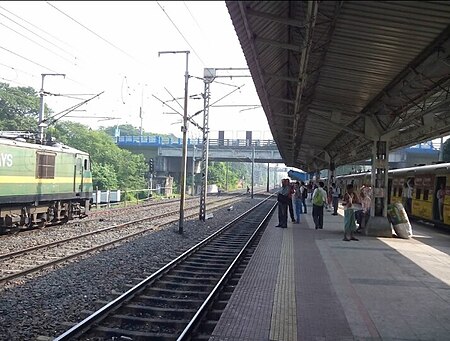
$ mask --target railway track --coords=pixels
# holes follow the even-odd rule
[[[223,308],[224,304],[223,299],[230,296],[221,293],[237,268],[246,257],[255,247],[254,243],[262,233],[276,205],[274,200],[269,198],[263,201],[228,224],[211,236],[199,243],[129,290],[56,338],[55,341],[72,339],[83,340],[109,339],[138,340],[171,340],[206,339],[205,332],[212,328],[204,328],[205,325],[211,326],[211,320],[218,319],[218,315],[210,310],[219,304]],[[199,326],[204,326],[200,331]]]
[[[110,246],[145,233],[149,231],[157,229],[165,225],[178,221],[179,209],[157,215],[150,216],[103,228],[72,237],[0,255],[0,260],[2,265],[0,269],[0,283],[6,282],[44,269],[72,259]],[[242,199],[242,197],[233,197],[211,203],[209,204],[210,209],[215,209],[232,204]],[[185,213],[186,218],[193,217],[198,215],[198,206],[186,208]],[[148,225],[149,220],[152,224]]]

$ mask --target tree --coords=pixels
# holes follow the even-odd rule
[[[139,136],[140,134],[140,129],[133,126],[129,124],[124,124],[126,125],[111,126],[107,127],[100,127],[99,130],[104,132],[111,136],[115,137],[116,128],[120,129],[120,136]],[[174,139],[178,138],[172,134],[166,135],[168,134],[162,134],[147,132],[143,131],[143,136],[155,136],[166,137]]]
[[[0,130],[19,131],[37,131],[37,126],[40,104],[40,100],[35,90],[30,87],[10,87],[8,84],[0,83]]]
[[[58,140],[75,148],[89,153],[91,158],[94,183],[97,183],[100,189],[112,188],[113,185],[123,189],[139,189],[145,187],[145,183],[144,173],[147,167],[144,158],[143,154],[134,154],[118,147],[114,142],[112,138],[102,131],[93,131],[81,124],[70,122],[62,122],[57,124],[53,129],[49,130]]]
[[[92,173],[96,176],[93,176],[93,188],[104,189],[114,189],[119,188],[118,181],[114,168],[110,164],[105,164],[105,165],[93,163],[92,166]]]

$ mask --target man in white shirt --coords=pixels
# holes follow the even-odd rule
[[[332,200],[333,210],[334,208],[332,215],[338,215],[337,212],[339,200],[340,192],[340,188],[335,185],[337,184],[333,183],[332,182],[331,189]]]

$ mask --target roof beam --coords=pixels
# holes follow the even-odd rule
[[[259,17],[257,18],[267,19],[271,21],[283,24],[290,26],[301,28],[304,28],[305,25],[299,22],[298,20],[289,18],[285,18],[276,16],[263,12],[254,10],[249,7],[246,8],[248,16]]]
[[[282,113],[275,113],[277,112],[273,113],[273,116],[276,117],[280,118],[284,118],[292,120],[294,120],[293,116],[292,114]]]
[[[299,53],[301,52],[301,48],[299,46],[291,44],[285,43],[261,37],[254,35],[254,39],[256,42],[260,42],[264,44],[274,46],[280,48],[294,51]]]
[[[264,72],[264,76],[277,79],[279,80],[283,80],[285,81],[297,83],[301,82],[301,79],[295,78],[297,77],[292,77],[280,75],[278,74]]]
[[[312,115],[321,119],[325,122],[327,122],[339,128],[340,129],[345,131],[362,138],[372,141],[372,139],[371,139],[363,133],[359,131],[354,130],[344,125],[340,124],[339,123],[330,121],[328,117],[322,116],[323,115],[316,113],[318,112],[313,112],[310,110],[308,114],[308,115]]]
[[[270,96],[269,99],[272,100],[285,103],[293,105],[295,104],[295,101],[291,99],[283,98],[276,96]]]
[[[300,119],[300,110],[302,97],[307,81],[307,70],[311,48],[313,39],[313,35],[316,21],[319,3],[315,1],[309,1],[307,4],[306,20],[305,21],[307,25],[305,31],[305,35],[301,50],[301,57],[299,63],[299,67],[298,78],[302,80],[297,85],[295,100],[294,111],[295,117],[293,126],[294,144],[301,136],[299,131]],[[298,152],[294,151],[293,159],[297,159]]]

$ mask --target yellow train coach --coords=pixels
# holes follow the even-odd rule
[[[446,225],[450,228],[450,163],[441,163],[439,164],[429,165],[398,169],[389,170],[388,175],[388,204],[398,202],[405,204],[406,192],[409,185],[411,193],[411,208],[410,217],[427,221],[432,222],[438,225]],[[336,176],[336,182],[343,192],[347,184],[352,183],[357,191],[364,185],[371,185],[371,172]],[[443,201],[443,207],[439,210],[438,195],[438,190],[443,189],[440,193],[445,193]]]

